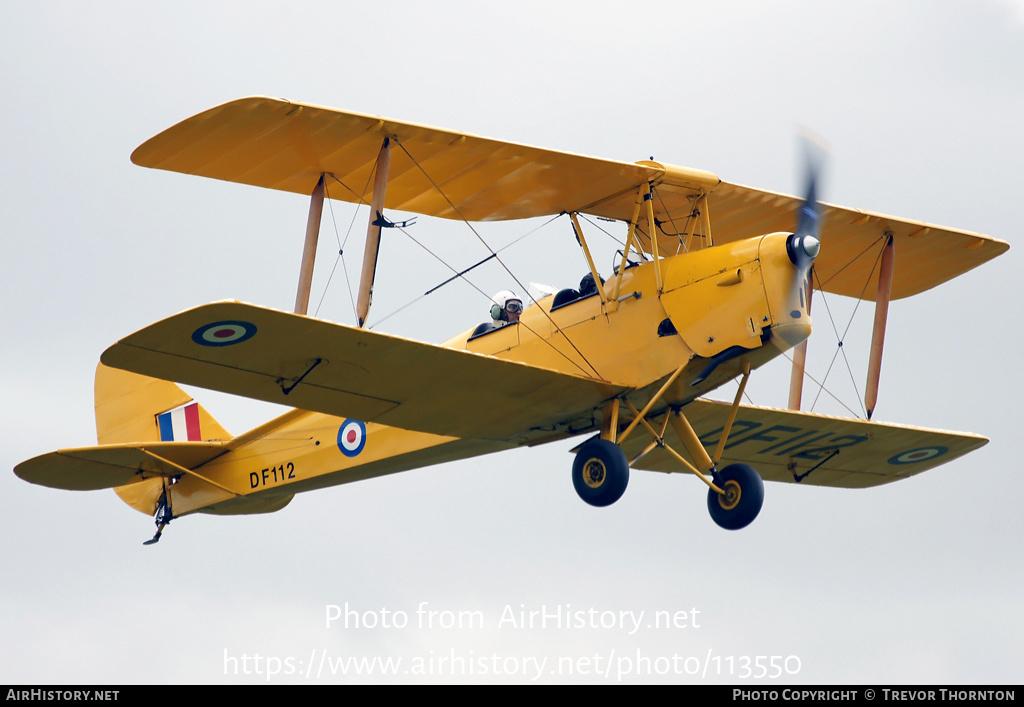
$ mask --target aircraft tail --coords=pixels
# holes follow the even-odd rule
[[[109,367],[101,363],[97,367],[95,381],[95,408],[98,444],[113,444],[164,441],[228,441],[233,437],[200,405],[174,383]],[[180,432],[182,419],[185,424],[185,433]]]
[[[99,363],[95,378],[95,410],[98,441],[100,445],[182,441],[230,441],[232,437],[205,409],[174,383],[112,368]],[[130,506],[147,515],[153,515],[164,489],[164,478],[156,477],[116,487],[114,492]]]

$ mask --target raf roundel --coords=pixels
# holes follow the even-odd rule
[[[338,432],[337,443],[340,450],[343,454],[349,457],[355,457],[363,450],[366,440],[366,428],[363,422],[356,420],[346,420],[341,425]]]
[[[221,321],[202,326],[192,334],[192,340],[196,343],[204,346],[221,347],[241,343],[253,337],[256,333],[257,329],[254,324],[242,321]]]
[[[910,450],[894,456],[888,460],[888,464],[900,465],[917,463],[932,459],[948,452],[948,447],[940,446],[926,447]]]

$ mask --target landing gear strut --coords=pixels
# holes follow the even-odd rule
[[[618,445],[605,439],[597,438],[587,442],[581,447],[574,460],[572,472],[573,484],[580,498],[592,506],[601,507],[610,505],[619,499],[625,491],[629,481],[629,466],[624,453]]]
[[[619,445],[641,424],[654,439],[633,461],[633,464],[656,447],[662,448],[709,486],[707,507],[714,522],[724,529],[735,530],[744,528],[757,517],[763,504],[764,492],[763,480],[751,466],[740,463],[732,464],[719,471],[717,465],[723,454],[751,371],[749,362],[743,360],[742,365],[743,375],[713,456],[709,454],[680,407],[669,406],[658,431],[646,417],[686,367],[683,362],[640,412],[626,397],[620,401],[632,412],[634,418],[620,435],[617,431],[619,400],[612,401],[604,410],[601,437],[587,442],[580,448],[573,466],[573,481],[577,492],[584,501],[595,506],[605,506],[615,502],[625,490],[628,480],[629,463]],[[673,427],[696,466],[665,442],[665,432],[669,424]]]

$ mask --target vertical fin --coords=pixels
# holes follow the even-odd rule
[[[109,367],[101,363],[97,367],[95,381],[95,408],[98,444],[110,444],[161,441],[157,416],[192,402],[192,397],[174,383]],[[202,406],[197,405],[198,421],[202,440],[225,440],[233,438]]]
[[[192,402],[192,397],[174,383],[109,367],[99,363],[95,378],[95,408],[98,444],[119,444],[161,441],[159,416]],[[151,517],[156,513],[164,490],[164,479],[152,478],[115,488],[119,497],[131,507]],[[196,404],[185,416],[186,425],[193,428],[197,423],[202,440],[230,440],[232,436],[200,405]]]

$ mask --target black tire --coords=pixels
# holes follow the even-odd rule
[[[602,507],[610,505],[618,500],[626,490],[629,478],[629,465],[624,453],[619,446],[609,441],[599,438],[586,442],[578,452],[574,461],[572,472],[573,483],[577,493],[583,501],[593,506]]]
[[[710,514],[715,523],[726,530],[737,530],[746,527],[757,517],[763,505],[764,493],[763,481],[755,470],[750,465],[738,463],[727,466],[719,472],[726,494],[722,495],[709,488],[707,503]]]

